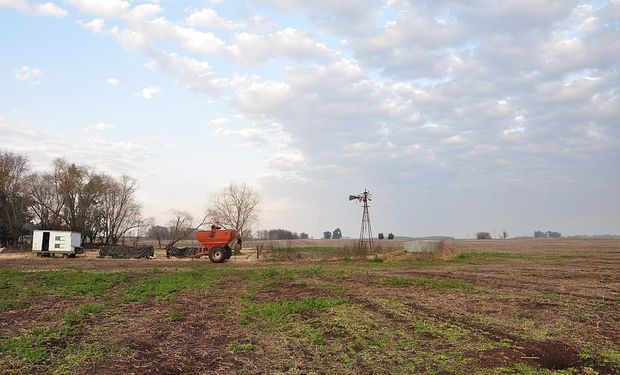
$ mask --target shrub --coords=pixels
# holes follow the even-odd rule
[[[489,232],[478,232],[476,236],[478,240],[486,239],[490,239],[492,238]]]

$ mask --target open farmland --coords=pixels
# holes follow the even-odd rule
[[[410,259],[267,262],[234,261],[215,265],[206,260],[122,260],[83,258],[67,260],[0,254],[0,369],[8,374],[58,373],[189,374],[208,373],[361,373],[500,374],[505,373],[620,374],[620,240],[507,240],[503,241],[457,241],[461,255],[451,260],[420,260]]]

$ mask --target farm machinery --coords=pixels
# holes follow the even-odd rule
[[[196,253],[195,256],[199,257],[207,255],[212,262],[217,263],[221,263],[230,258],[232,254],[232,250],[229,244],[234,241],[240,244],[241,240],[237,235],[237,231],[226,229],[222,230],[212,229],[213,230],[197,231],[195,236],[196,240],[200,242],[202,246],[202,250]]]
[[[202,248],[176,248],[172,247],[166,249],[166,253],[167,257],[173,256],[176,257],[192,257],[199,258],[207,255],[211,261],[215,263],[222,263],[231,257],[232,253],[231,243],[241,245],[241,240],[238,236],[236,231],[234,230],[212,228],[211,230],[197,231],[195,235],[196,240],[200,242]]]

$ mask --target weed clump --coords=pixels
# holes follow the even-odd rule
[[[467,290],[472,289],[471,284],[457,280],[453,279],[438,279],[416,278],[399,277],[397,277],[386,279],[380,282],[380,283],[384,285],[395,286],[416,286],[429,287],[437,289],[458,289]]]
[[[241,312],[238,319],[239,324],[243,325],[247,325],[252,322],[263,322],[270,326],[278,326],[286,322],[289,316],[299,314],[325,309],[345,303],[345,299],[337,297],[319,297],[315,298],[308,298],[300,300],[294,300],[280,299],[274,302],[251,304],[245,307]]]

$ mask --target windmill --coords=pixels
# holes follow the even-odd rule
[[[368,207],[369,208],[368,202],[372,200],[371,197],[371,193],[366,190],[364,192],[357,195],[349,195],[349,201],[357,200],[363,204],[363,210],[360,233],[359,243],[359,247],[362,248],[367,244],[371,255],[373,252],[373,239],[370,220]]]

